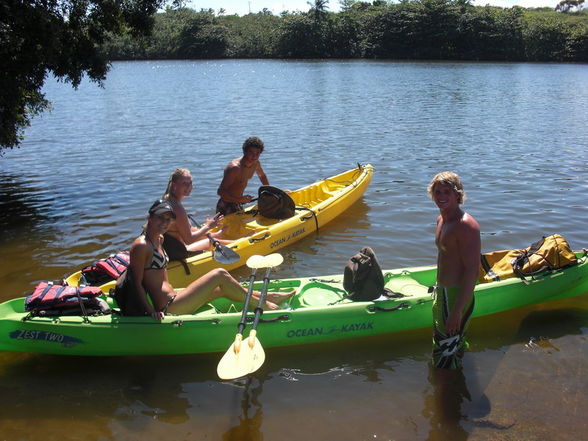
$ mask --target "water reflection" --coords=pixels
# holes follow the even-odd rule
[[[243,394],[240,404],[240,408],[239,423],[225,432],[222,438],[225,441],[260,441],[264,439],[261,429],[263,418],[262,404],[260,399],[263,389],[263,378],[255,378],[251,376],[241,380],[244,383]]]
[[[582,328],[588,327],[588,311],[580,308],[566,308],[564,309],[553,309],[533,311],[526,316],[521,322],[517,334],[517,340],[521,342],[526,342],[533,341],[546,343],[538,344],[544,347],[549,347],[548,340],[555,339],[568,335],[577,335],[582,334]]]
[[[471,398],[464,375],[462,370],[457,370],[450,373],[431,367],[429,375],[429,382],[431,386],[431,393],[425,396],[425,407],[422,413],[424,417],[429,419],[430,423],[430,430],[427,437],[427,441],[464,441],[468,439],[468,432],[462,427],[461,423],[463,418],[462,409],[462,405],[465,400],[471,401]]]
[[[162,422],[172,424],[180,424],[189,421],[188,410],[190,406],[189,400],[182,396],[183,392],[182,384],[172,372],[159,372],[149,369],[145,369],[141,366],[132,366],[123,377],[127,377],[125,386],[121,391],[120,403],[116,411],[116,417],[121,422],[126,420],[133,425],[136,431],[137,422],[142,421],[146,424],[155,418]],[[137,419],[137,415],[148,417],[144,420]]]
[[[190,412],[193,407],[188,389],[194,385],[198,390],[197,399],[214,400],[214,391],[207,396],[213,364],[217,362],[217,357],[200,356],[196,359],[190,356],[166,357],[78,357],[34,356],[23,354],[10,354],[11,361],[2,358],[0,385],[3,400],[11,405],[3,408],[0,420],[4,439],[37,439],[36,434],[59,433],[63,428],[64,418],[67,418],[68,433],[79,435],[68,438],[65,433],[63,439],[112,439],[123,434],[122,439],[138,439],[156,429],[162,429],[184,432],[195,415]],[[6,433],[5,427],[14,432],[14,437]],[[35,425],[30,425],[31,418],[35,418]]]
[[[23,177],[19,177],[7,174],[0,174],[0,230],[4,232],[0,240],[0,245],[10,242],[21,236],[26,237],[25,233],[29,233],[32,228],[38,228],[40,224],[44,223],[50,219],[46,212],[46,208],[52,201],[43,201],[40,197],[41,189],[28,186],[24,183]]]

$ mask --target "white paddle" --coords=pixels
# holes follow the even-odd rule
[[[264,286],[260,295],[259,305],[256,309],[256,317],[258,317],[258,310],[263,303],[264,299],[267,288],[266,278],[269,281],[269,272],[271,267],[279,265],[283,260],[282,256],[278,254],[279,259],[274,254],[265,257],[257,255],[251,256],[246,263],[248,267],[252,269],[248,291],[244,302],[242,315],[238,327],[238,331],[234,341],[221,359],[217,367],[217,374],[222,379],[232,379],[241,377],[250,373],[258,369],[265,359],[265,354],[263,348],[255,336],[257,331],[252,330],[245,342],[242,341],[243,331],[246,325],[246,317],[248,310],[248,306],[253,290],[253,285],[257,269],[262,268],[268,268],[264,282]],[[257,325],[254,318],[255,327]]]

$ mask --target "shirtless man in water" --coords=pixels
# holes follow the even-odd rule
[[[225,168],[223,179],[217,191],[220,198],[217,204],[216,212],[225,215],[233,213],[242,210],[242,204],[250,202],[255,196],[243,195],[248,182],[256,173],[263,185],[269,185],[269,181],[261,165],[259,159],[264,149],[264,143],[259,137],[250,137],[245,140],[242,147],[243,151],[243,156],[232,160]]]
[[[433,178],[428,187],[428,193],[440,211],[436,229],[436,244],[438,249],[437,268],[437,280],[433,308],[434,334],[433,363],[436,368],[454,370],[460,368],[464,350],[467,345],[465,341],[465,332],[474,307],[474,296],[473,291],[478,278],[481,247],[480,228],[476,220],[470,215],[462,210],[461,205],[466,198],[461,179],[456,173],[446,171],[438,174]]]

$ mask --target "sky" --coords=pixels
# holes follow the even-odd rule
[[[307,0],[188,0],[185,6],[198,10],[211,8],[217,12],[221,8],[225,9],[226,14],[237,14],[241,16],[250,13],[248,12],[256,13],[266,8],[276,15],[285,10],[292,11],[306,11],[310,8]],[[483,6],[487,4],[509,8],[516,5],[524,7],[550,7],[554,8],[558,4],[560,0],[475,0],[471,3],[478,6]],[[331,11],[339,11],[339,0],[330,0],[328,6]]]

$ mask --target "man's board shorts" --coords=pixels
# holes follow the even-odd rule
[[[448,336],[445,330],[445,323],[456,301],[459,294],[459,287],[444,287],[436,286],[432,288],[434,300],[432,309],[433,315],[433,363],[436,368],[451,369],[461,369],[464,351],[467,347],[467,343],[465,339],[465,333],[474,308],[474,296],[463,312],[459,334]]]
[[[219,199],[219,200],[216,207],[216,212],[222,214],[222,215],[226,215],[240,211],[244,208],[243,207],[241,203],[232,202],[228,202],[221,199]]]

